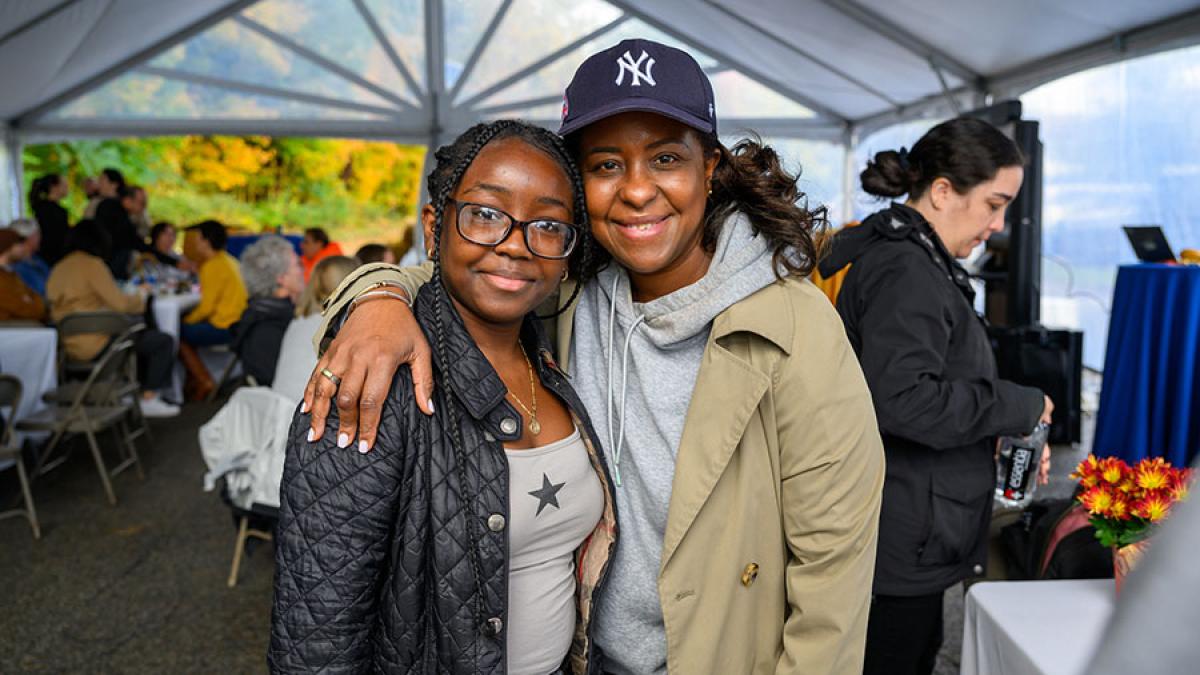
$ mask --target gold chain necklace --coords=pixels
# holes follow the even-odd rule
[[[524,405],[524,404],[510,389],[508,393],[514,400],[530,418],[528,426],[531,433],[534,435],[540,434],[541,426],[536,417],[537,410],[536,389],[534,382],[533,372],[531,363],[523,347],[521,350],[524,359],[527,365],[531,391],[532,405],[532,410]]]

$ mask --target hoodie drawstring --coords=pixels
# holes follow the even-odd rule
[[[628,364],[629,352],[635,329],[645,320],[645,315],[640,315],[636,318],[625,336],[622,359],[622,381],[620,403],[620,425],[614,436],[613,393],[614,340],[616,321],[616,304],[615,297],[621,276],[615,274],[610,299],[609,344],[606,400],[609,447],[612,460],[614,480],[617,487],[621,487],[620,460],[624,438]]]

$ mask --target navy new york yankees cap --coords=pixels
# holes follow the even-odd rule
[[[684,51],[649,40],[629,39],[591,56],[580,65],[565,92],[559,134],[566,136],[590,124],[619,113],[634,111],[653,112],[673,119],[707,134],[717,132],[713,90],[709,80],[695,59]]]

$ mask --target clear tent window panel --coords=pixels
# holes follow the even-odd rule
[[[364,4],[373,17],[377,20],[389,43],[418,86],[423,89],[427,88],[426,79],[426,57],[424,0],[364,0]]]
[[[1153,55],[1074,74],[1036,88],[1021,97],[1025,118],[1039,121],[1044,149],[1042,322],[1048,325],[1084,330],[1084,365],[1099,369],[1103,367],[1111,299],[1118,265],[1137,262],[1121,225],[1159,224],[1175,251],[1200,243],[1200,190],[1194,189],[1200,177],[1200,126],[1196,124],[1196,111],[1200,106],[1200,46]]]
[[[445,87],[449,89],[456,86],[472,54],[481,40],[486,40],[490,38],[486,31],[487,27],[503,4],[500,0],[457,0],[445,3],[443,11],[445,64],[444,69]]]
[[[565,47],[620,18],[622,12],[602,0],[582,0],[570,3],[555,2],[550,0],[514,0],[486,46],[473,70],[463,85],[456,102],[460,104],[470,100],[550,54]],[[565,81],[559,85],[560,90],[565,85]]]
[[[840,143],[780,137],[765,137],[761,140],[778,153],[786,170],[798,174],[798,185],[810,210],[825,206],[830,225],[836,227],[843,223],[843,197],[842,174],[846,150]],[[722,142],[729,147],[741,139],[741,134],[723,135]]]
[[[386,116],[360,111],[326,106],[271,96],[236,92],[224,88],[174,80],[155,75],[132,73],[118,78],[103,87],[72,102],[51,116],[58,119],[181,119],[196,120],[245,119],[388,120]]]
[[[378,88],[377,93],[394,95],[409,103],[416,103],[419,99],[395,64],[384,47],[376,38],[365,18],[350,0],[331,2],[327,0],[264,0],[246,8],[239,20],[260,31],[264,29],[314,52],[327,61],[343,68],[350,74],[361,78]]]
[[[717,61],[706,54],[671,37],[640,20],[631,18],[623,21],[604,32],[580,44],[574,49],[550,63],[479,102],[476,107],[482,109],[506,106],[531,101],[561,97],[576,69],[590,55],[613,46],[626,39],[640,38],[653,40],[685,50],[694,57],[703,68],[717,68]]]
[[[343,78],[234,20],[225,21],[148,62],[154,68],[309,94],[399,110],[392,102]]]

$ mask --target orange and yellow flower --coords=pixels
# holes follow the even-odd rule
[[[1090,455],[1078,464],[1074,472],[1070,477],[1079,481],[1082,486],[1086,488],[1092,488],[1099,484],[1099,466],[1097,458],[1093,455]]]
[[[1140,462],[1137,466],[1135,475],[1137,485],[1144,490],[1159,490],[1169,487],[1172,470],[1162,457],[1157,457],[1152,459],[1148,458]]]
[[[1113,457],[1108,457],[1099,461],[1099,471],[1101,479],[1105,482],[1111,485],[1118,485],[1126,476],[1130,470],[1127,464],[1119,458]]]
[[[1170,511],[1171,503],[1169,496],[1159,492],[1151,492],[1133,505],[1132,513],[1137,517],[1152,522],[1156,522],[1160,521],[1168,515]]]
[[[1101,486],[1097,486],[1087,490],[1078,498],[1080,503],[1093,515],[1108,516],[1112,508],[1114,500],[1113,494],[1108,487]]]

